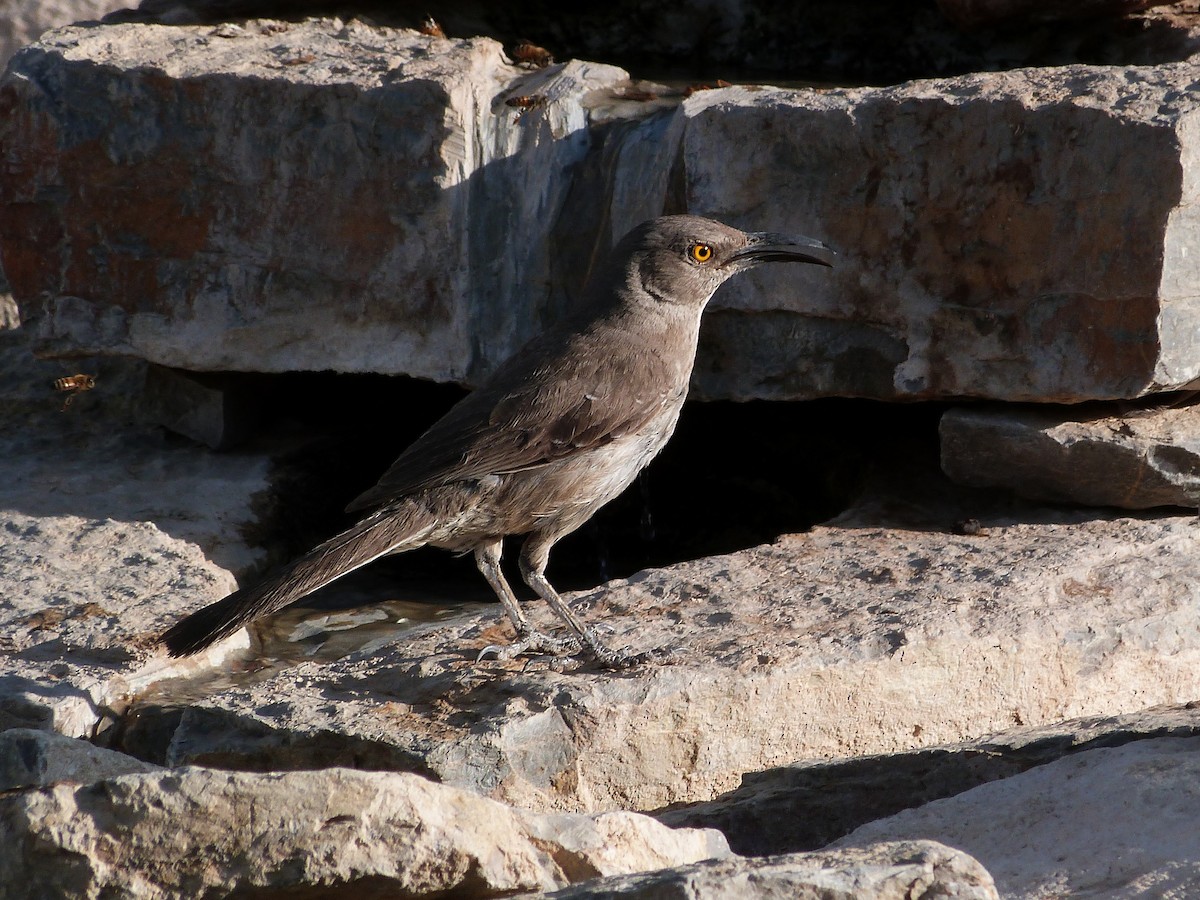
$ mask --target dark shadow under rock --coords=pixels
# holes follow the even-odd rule
[[[723,831],[735,853],[757,856],[811,850],[823,847],[866,823],[939,799],[953,796],[985,783],[1006,778],[1078,752],[1121,745],[1151,738],[1200,735],[1200,703],[1181,706],[1161,706],[1122,716],[1082,718],[1048,726],[1015,730],[956,745],[927,748],[906,753],[865,756],[844,760],[804,762],[746,774],[741,787],[712,801],[659,811],[655,818],[672,827],[710,827]]]

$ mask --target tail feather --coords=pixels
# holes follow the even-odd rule
[[[370,517],[322,544],[248,588],[239,590],[181,620],[164,633],[160,639],[171,656],[179,657],[193,654],[230,635],[251,621],[275,611],[388,553],[421,546],[431,525],[414,526],[411,516],[392,512]]]

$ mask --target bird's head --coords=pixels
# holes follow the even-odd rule
[[[832,266],[835,253],[822,242],[804,236],[741,231],[713,220],[695,216],[668,216],[644,222],[629,233],[616,248],[615,257],[625,260],[627,276],[636,280],[644,291],[659,301],[702,307],[722,283],[733,275],[764,262],[790,261]]]

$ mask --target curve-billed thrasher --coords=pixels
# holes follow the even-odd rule
[[[590,286],[578,314],[526,345],[499,367],[490,381],[455,405],[398,458],[376,485],[352,502],[347,510],[373,510],[357,524],[256,583],[186,617],[161,638],[173,656],[197,652],[253,620],[278,609],[379,557],[428,545],[459,552],[469,551],[517,629],[518,640],[508,647],[487,649],[506,659],[526,651],[573,652],[585,647],[606,666],[627,665],[638,658],[606,647],[561,599],[544,575],[551,547],[621,492],[663,447],[676,426],[693,368],[702,311],[715,290],[731,276],[762,261],[794,261],[832,265],[833,251],[809,238],[739,231],[709,219],[676,215],[642,223],[622,240]],[[561,641],[530,627],[500,569],[502,538],[507,535],[526,535],[519,561],[523,579],[566,622],[575,636]]]

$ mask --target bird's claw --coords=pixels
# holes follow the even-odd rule
[[[510,660],[527,653],[538,653],[549,654],[556,657],[571,656],[580,652],[582,646],[577,638],[556,638],[535,630],[529,630],[519,636],[518,640],[506,646],[490,645],[483,648],[478,655],[476,662],[481,662],[490,657],[499,660]]]
[[[606,668],[616,670],[628,669],[649,663],[665,663],[671,661],[671,657],[677,654],[678,650],[657,648],[652,650],[634,653],[627,648],[615,650],[598,644],[588,646],[597,661]]]
[[[575,656],[585,651],[604,668],[612,670],[623,670],[654,662],[669,662],[671,657],[679,652],[674,649],[657,649],[635,653],[626,648],[615,650],[608,647],[600,640],[596,629],[588,628],[582,639],[574,637],[557,638],[533,629],[520,633],[518,639],[509,645],[490,645],[483,648],[477,656],[477,663],[489,658],[504,661],[514,659],[526,654],[547,654],[558,659]],[[615,630],[607,627],[606,632]]]

